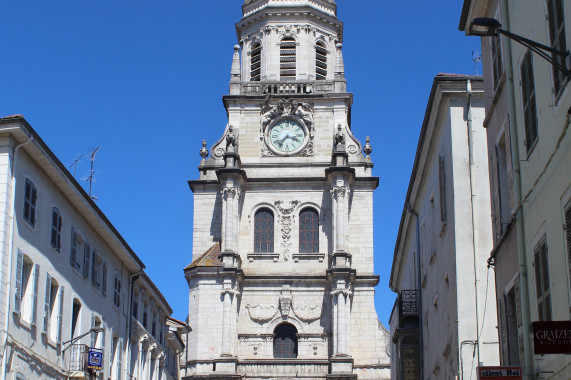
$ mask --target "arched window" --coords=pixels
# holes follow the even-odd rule
[[[317,211],[311,208],[306,208],[301,211],[299,218],[299,253],[314,253],[319,252],[319,217]]]
[[[274,342],[273,346],[274,358],[297,358],[298,350],[298,345],[296,333],[297,333],[297,329],[293,325],[285,323],[278,326],[274,331]]]
[[[261,73],[261,56],[262,48],[261,43],[257,42],[252,45],[251,52],[250,81],[260,81]]]
[[[35,186],[30,179],[25,179],[25,188],[24,207],[23,214],[24,220],[26,220],[31,226],[35,226],[36,214],[37,191]]]
[[[257,211],[255,215],[254,238],[254,252],[259,253],[270,253],[274,252],[274,217],[272,211],[266,208],[264,208]]]
[[[316,80],[325,80],[327,75],[327,50],[324,42],[318,41],[316,44]]]
[[[296,44],[295,40],[291,37],[286,37],[281,40],[280,47],[280,79],[290,79],[294,80],[296,77]]]

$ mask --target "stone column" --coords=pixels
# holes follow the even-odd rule
[[[231,293],[231,289],[226,288],[222,290],[223,300],[223,312],[222,335],[222,356],[231,356],[231,350],[230,346],[231,336],[230,338],[231,330]]]

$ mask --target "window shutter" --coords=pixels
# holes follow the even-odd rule
[[[500,319],[499,323],[500,331],[500,336],[501,340],[500,345],[501,359],[501,363],[503,364],[507,363],[509,359],[508,348],[507,322],[505,308],[504,303],[505,305],[505,294],[504,299],[500,298],[498,301],[498,307]]]
[[[85,242],[84,245],[84,263],[83,274],[84,278],[88,278],[89,276],[90,262],[91,248],[89,244],[90,243]]]
[[[72,230],[71,246],[70,257],[70,264],[75,267],[77,255],[77,251],[78,239],[77,233],[73,228]]]
[[[445,159],[443,155],[439,155],[439,177],[440,203],[440,207],[441,221],[445,223],[447,219],[446,200],[446,188],[445,165]]]
[[[106,296],[107,277],[107,265],[104,261],[103,263],[103,266],[102,271],[103,269],[102,280],[102,287],[101,289],[103,296]]]
[[[567,245],[567,251],[569,268],[570,276],[571,278],[571,200],[567,205],[565,211],[565,226]]]
[[[122,365],[123,345],[123,341],[120,339],[118,343],[117,354],[116,353],[117,359],[117,379],[120,380],[122,376]]]
[[[37,312],[38,296],[39,280],[40,272],[40,268],[39,264],[35,264],[34,269],[34,282],[33,287],[32,302],[32,306],[31,325],[35,326],[37,322]]]
[[[537,121],[536,108],[535,89],[533,71],[532,58],[531,51],[528,51],[525,55],[522,62],[520,72],[522,84],[522,99],[524,115],[525,139],[526,150],[529,151],[537,139]]]
[[[92,253],[92,286],[97,287],[98,267],[98,256],[95,250]]]
[[[548,321],[552,320],[552,314],[549,270],[548,251],[545,235],[538,244],[534,248],[535,279],[536,283],[536,290],[538,314],[538,319],[541,321]]]
[[[110,344],[108,361],[108,365],[109,377],[112,377],[113,359],[115,355],[117,349],[117,345],[115,341],[114,333],[113,328],[112,329],[111,327],[109,337],[110,335]]]
[[[105,347],[106,333],[105,324],[103,321],[101,324],[102,328],[103,326],[103,331],[100,332],[101,336],[101,347],[100,347],[102,351],[102,358],[101,362],[102,368],[103,373],[105,374],[106,369],[104,365],[105,363]]]
[[[21,310],[22,288],[23,266],[23,256],[22,252],[18,251],[17,256],[16,279],[15,287],[15,291],[14,312],[20,316]]]
[[[517,329],[518,341],[519,361],[521,364],[525,363],[525,351],[523,331],[522,312],[521,303],[520,282],[519,273],[515,280],[514,286],[516,313]],[[525,366],[522,365],[522,375],[525,375]]]
[[[90,347],[95,347],[95,333],[92,331],[90,334]],[[95,326],[95,316],[92,312],[91,321],[91,328],[92,330]]]
[[[44,314],[43,331],[44,334],[47,334],[49,330],[50,316],[50,312],[51,290],[51,277],[49,273],[47,273],[46,276],[45,302]]]
[[[63,316],[64,294],[64,287],[60,285],[59,290],[59,305],[57,318],[58,328],[57,338],[57,342],[60,343],[62,342],[62,334]]]

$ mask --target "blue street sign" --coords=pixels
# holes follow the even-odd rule
[[[90,347],[88,351],[88,361],[87,365],[88,369],[99,370],[101,370],[102,366],[103,358],[103,350],[101,349],[94,348]]]

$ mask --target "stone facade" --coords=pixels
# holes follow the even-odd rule
[[[379,180],[371,175],[370,143],[363,144],[353,135],[350,123],[351,94],[346,92],[342,53],[342,24],[336,17],[336,4],[331,0],[253,0],[243,5],[243,17],[236,27],[240,44],[235,47],[230,84],[230,94],[223,97],[229,120],[221,138],[208,149],[203,145],[199,179],[189,181],[194,197],[193,262],[184,270],[189,286],[189,320],[194,329],[189,335],[182,376],[186,378],[235,378],[300,377],[309,379],[340,378],[389,379],[388,333],[378,320],[374,306],[374,290],[379,278],[373,274],[373,233],[372,196]],[[316,216],[311,250],[304,246],[307,232],[301,228],[304,211]],[[283,326],[296,332],[283,340],[295,344],[295,349],[285,354],[276,348]],[[260,244],[260,213],[268,217],[263,228],[274,232]]]
[[[399,228],[391,272],[390,287],[399,295],[390,319],[392,350],[392,380],[469,378],[469,373],[476,373],[478,365],[498,365],[497,307],[493,301],[494,275],[487,263],[492,244],[486,136],[482,124],[485,116],[482,77],[440,74],[434,80],[419,140],[418,147]]]

